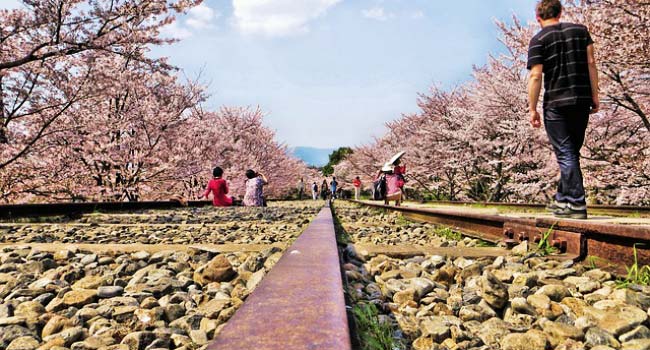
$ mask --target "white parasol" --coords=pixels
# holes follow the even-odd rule
[[[382,172],[389,172],[393,171],[395,162],[396,162],[407,152],[403,151],[400,151],[400,152],[394,155],[389,161],[384,164],[382,168]]]

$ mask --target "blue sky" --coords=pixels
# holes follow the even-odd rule
[[[191,78],[200,73],[211,96],[205,107],[215,109],[222,105],[258,105],[267,113],[266,124],[275,130],[279,140],[293,146],[335,147],[360,145],[385,132],[384,122],[398,118],[402,113],[417,112],[416,99],[418,92],[425,92],[434,82],[448,88],[470,79],[472,65],[485,64],[488,53],[501,51],[493,19],[508,20],[513,13],[526,20],[532,20],[535,0],[246,0],[206,0],[203,4],[166,29],[166,34],[183,39],[172,46],[155,49],[151,54],[167,56]],[[9,6],[14,0],[1,0]]]

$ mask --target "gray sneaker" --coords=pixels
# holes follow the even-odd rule
[[[579,206],[581,205],[576,205],[569,203],[565,208],[559,209],[554,211],[553,213],[555,217],[561,218],[580,219],[585,220],[583,219],[588,219],[587,211],[587,207],[585,205]]]
[[[554,212],[558,210],[563,209],[567,207],[568,203],[564,202],[560,202],[556,200],[554,200],[547,204],[546,209],[547,211]]]

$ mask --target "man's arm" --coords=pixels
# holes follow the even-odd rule
[[[595,57],[595,50],[593,44],[587,46],[588,61],[589,75],[591,84],[593,105],[590,113],[596,113],[600,110],[599,89],[599,80],[596,60]]]
[[[541,90],[543,74],[543,64],[537,64],[530,69],[528,85],[529,104],[530,124],[535,128],[539,128],[541,125],[541,118],[539,113],[537,110],[537,106],[539,101],[539,97]]]

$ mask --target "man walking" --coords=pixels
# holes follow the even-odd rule
[[[562,6],[560,0],[541,0],[536,7],[537,20],[543,29],[534,36],[530,42],[527,67],[530,71],[528,87],[530,118],[531,125],[536,128],[541,127],[541,117],[537,110],[543,76],[545,93],[543,102],[545,130],[553,147],[560,170],[560,179],[554,201],[547,207],[558,217],[580,219],[587,219],[587,211],[583,177],[580,166],[580,150],[583,145],[589,114],[598,112],[600,105],[598,93],[598,75],[595,59],[593,41],[586,27],[579,24],[561,23]]]
[[[336,177],[333,176],[332,179],[331,183],[330,181],[331,199],[329,200],[333,201],[336,198],[338,182],[336,181]]]
[[[304,183],[304,178],[301,178],[297,186],[299,200],[302,200],[303,198],[305,186]]]
[[[319,192],[317,183],[314,181],[312,185],[312,197],[314,201],[318,199],[318,194]]]

